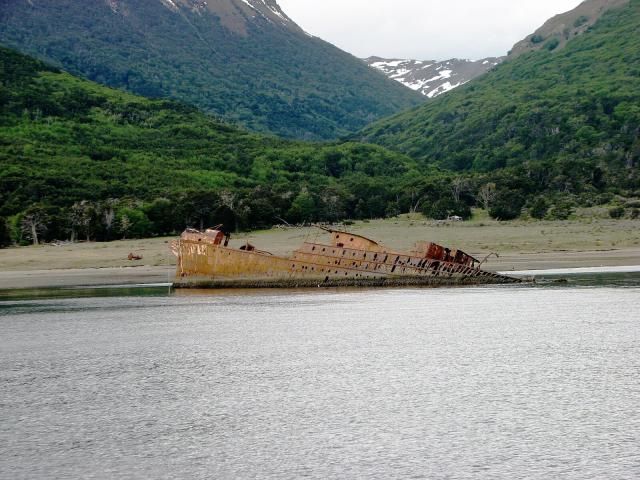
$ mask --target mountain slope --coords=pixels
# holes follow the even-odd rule
[[[15,52],[0,47],[0,217],[16,215],[34,208],[45,209],[51,220],[49,238],[64,238],[75,205],[87,201],[89,205],[112,204],[134,206],[159,199],[170,229],[145,233],[165,233],[188,225],[199,226],[204,211],[209,212],[205,223],[223,222],[245,226],[266,226],[272,224],[277,216],[290,221],[335,220],[339,218],[384,216],[389,203],[395,202],[398,185],[406,179],[416,177],[414,161],[376,146],[352,143],[332,144],[306,143],[246,132],[221,123],[191,107],[168,101],[146,99],[72,76]],[[231,218],[212,218],[212,212],[220,207],[218,197],[223,192],[227,197],[226,206],[235,205]]]
[[[422,100],[419,95],[371,70],[358,59],[317,38],[309,36],[282,12],[274,0],[92,0],[0,0],[0,43],[49,62],[70,72],[107,85],[150,97],[168,97],[192,104],[207,112],[257,131],[271,132],[290,138],[321,139],[334,138],[356,130],[375,120],[419,104]]]
[[[430,98],[434,98],[453,89],[458,87],[483,74],[500,63],[503,58],[487,58],[476,61],[457,59],[453,59],[445,61],[428,61],[397,59],[386,59],[374,56],[363,60],[371,67],[379,70],[390,78],[397,81],[411,89],[417,91]]]
[[[509,58],[514,58],[526,52],[539,50],[543,48],[549,48],[555,44],[555,48],[562,48],[573,38],[584,33],[597,22],[604,13],[610,9],[624,6],[628,4],[630,0],[587,0],[574,9],[551,18],[531,35],[514,45],[509,54]]]
[[[609,11],[588,31],[568,42],[564,49],[530,52],[505,62],[486,75],[424,106],[374,124],[363,131],[358,138],[395,149],[427,163],[433,163],[452,169],[486,171],[533,161],[587,160],[592,165],[607,165],[613,168],[630,168],[636,176],[640,153],[640,33],[640,0],[632,0],[627,6]]]

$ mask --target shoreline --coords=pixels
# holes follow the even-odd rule
[[[42,269],[6,270],[0,271],[0,290],[9,290],[84,287],[149,285],[173,283],[175,270],[175,266],[168,264],[157,266],[142,265],[138,266],[76,268],[64,269]],[[640,249],[626,249],[599,251],[572,251],[529,253],[525,252],[517,253],[512,252],[502,255],[497,259],[493,258],[485,264],[485,270],[510,274],[518,274],[539,271],[584,268],[625,267],[640,266]]]
[[[636,220],[620,220],[588,218],[565,221],[523,221],[499,222],[480,216],[473,221],[444,223],[429,221],[420,216],[405,215],[397,218],[355,222],[344,229],[372,239],[392,249],[408,251],[419,241],[431,241],[452,248],[458,248],[481,260],[486,259],[482,266],[483,270],[507,273],[525,271],[593,267],[640,266],[640,222]],[[96,243],[92,242],[69,243],[0,249],[0,290],[67,287],[154,284],[173,283],[176,260],[169,248],[170,243],[176,236]],[[241,233],[232,235],[231,246],[237,248],[249,242],[258,248],[280,256],[290,256],[304,241],[321,239],[325,232],[313,227],[291,227]],[[141,260],[128,260],[132,256]]]
[[[0,290],[16,290],[80,287],[125,286],[172,283],[175,269],[168,266],[137,266],[133,267],[115,267],[93,268],[29,270],[0,271]]]

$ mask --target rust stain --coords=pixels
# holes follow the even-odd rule
[[[229,236],[217,229],[209,229],[203,232],[191,229],[187,230],[169,246],[178,258],[175,287],[208,288],[297,287],[371,286],[502,284],[522,282],[518,279],[481,270],[477,259],[460,250],[450,249],[433,243],[419,242],[411,252],[394,251],[370,239],[353,233],[323,228],[329,235],[327,243],[305,242],[289,257],[276,256],[256,248],[248,243],[238,248],[229,247]]]

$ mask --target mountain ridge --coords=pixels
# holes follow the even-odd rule
[[[322,40],[308,35],[282,12],[274,0],[170,0],[98,0],[87,3],[82,0],[2,0],[0,11],[0,43],[102,84],[149,97],[170,98],[194,105],[206,112],[255,131],[275,133],[284,137],[314,140],[338,138],[361,128],[372,121],[420,104],[423,100],[421,96],[371,70],[358,59]]]
[[[628,4],[630,0],[585,0],[574,9],[554,16],[548,20],[534,32],[515,44],[508,53],[508,58],[514,58],[524,53],[539,50],[543,48],[552,49],[561,49],[572,39],[584,33],[596,23],[604,13],[611,9],[622,7]]]
[[[488,171],[538,162],[563,163],[567,166],[584,162],[594,171],[607,172],[626,170],[631,185],[638,181],[638,167],[640,163],[640,68],[640,0],[631,0],[627,6],[608,10],[583,34],[571,39],[562,50],[546,48],[524,53],[502,63],[489,73],[452,92],[415,109],[372,124],[354,138],[378,144],[404,153],[421,162],[459,171]]]

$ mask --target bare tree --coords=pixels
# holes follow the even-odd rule
[[[423,200],[425,199],[426,195],[422,194],[418,188],[412,188],[409,193],[410,197],[410,202],[409,213],[413,214],[417,212]]]
[[[32,208],[25,213],[21,221],[21,229],[23,234],[32,241],[33,245],[39,245],[39,235],[46,232],[47,228],[48,217],[44,211],[38,208]]]
[[[71,231],[70,240],[73,243],[75,243],[77,239],[77,231],[81,224],[81,210],[80,206],[78,202],[75,202],[69,210],[69,214],[68,218],[70,226]]]
[[[452,180],[451,186],[453,197],[456,202],[460,201],[461,194],[468,190],[469,186],[468,182],[465,178],[461,177],[457,177]]]
[[[488,183],[483,185],[478,192],[478,197],[482,204],[485,210],[489,210],[491,204],[495,198],[496,194],[496,183]]]
[[[121,234],[122,232],[123,236],[123,240],[126,239],[127,232],[131,229],[132,225],[132,223],[129,217],[125,214],[123,214],[120,218],[120,222],[119,229]]]
[[[115,211],[115,207],[119,201],[116,199],[107,199],[102,206],[101,219],[102,223],[106,229],[107,235],[108,240],[110,236],[110,233],[114,226],[116,216]]]
[[[74,203],[70,211],[71,235],[71,240],[72,242],[76,240],[76,234],[80,231],[84,231],[87,241],[90,241],[91,233],[91,225],[95,212],[95,208],[93,204],[86,200]]]
[[[223,191],[219,194],[220,200],[220,204],[228,209],[232,213],[235,218],[235,226],[236,234],[239,230],[239,219],[240,217],[249,213],[249,208],[239,199],[237,194],[233,192],[227,191]]]

